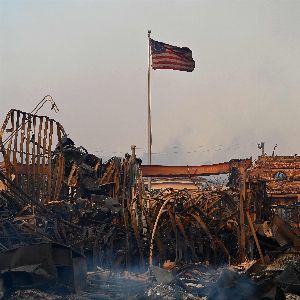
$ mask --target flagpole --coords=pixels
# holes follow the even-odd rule
[[[150,40],[151,30],[148,30],[148,165],[151,165],[152,163],[152,155],[151,151],[152,141],[152,137],[151,118],[151,88],[150,84],[151,66],[151,51]],[[149,177],[148,180],[148,190],[152,189],[151,188],[151,177]]]

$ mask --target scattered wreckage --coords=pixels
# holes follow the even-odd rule
[[[3,161],[0,165],[0,268],[2,292],[7,295],[19,289],[50,286],[55,286],[66,293],[78,292],[87,299],[94,297],[109,299],[121,298],[122,292],[117,295],[117,288],[111,281],[118,282],[119,287],[130,286],[124,298],[141,297],[179,299],[232,299],[233,295],[238,299],[266,299],[265,289],[259,284],[267,279],[272,281],[273,290],[268,299],[283,299],[285,292],[289,291],[299,295],[299,269],[286,264],[275,277],[266,271],[282,255],[295,255],[294,261],[298,261],[300,248],[299,228],[300,192],[300,161],[299,157],[260,157],[253,165],[251,159],[235,160],[225,163],[207,166],[185,167],[143,166],[135,154],[135,147],[123,158],[113,157],[106,162],[74,143],[67,135],[61,124],[47,117],[12,109],[7,115],[0,133],[0,144]],[[189,177],[198,188],[193,190],[177,189],[148,190],[143,179],[148,176]],[[228,185],[202,186],[198,184],[197,177],[212,174],[229,174]],[[242,298],[235,296],[244,285],[249,286],[249,295]],[[134,296],[132,288],[140,290]],[[289,282],[291,276],[296,282]]]

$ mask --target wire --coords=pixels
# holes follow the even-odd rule
[[[158,156],[174,154],[192,154],[199,153],[197,154],[210,153],[220,151],[230,151],[234,148],[235,149],[240,149],[241,147],[240,143],[235,143],[226,147],[225,145],[216,145],[209,148],[205,148],[204,146],[201,146],[201,149],[190,149],[192,150],[186,149],[182,149],[181,151],[177,150],[180,147],[175,145],[171,146],[174,150],[170,149],[170,151],[158,152],[152,152],[153,157],[154,156]],[[123,154],[127,152],[119,151],[112,151],[100,149],[98,149],[93,152],[97,153],[101,153],[109,155],[111,153],[115,154],[118,153]],[[256,150],[256,143],[250,143],[252,142],[243,144],[241,145],[244,147],[254,146]],[[144,150],[145,153],[146,151],[147,150],[143,147],[138,147],[135,149],[140,150]]]

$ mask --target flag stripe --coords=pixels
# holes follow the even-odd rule
[[[160,54],[156,54],[154,55],[153,53],[152,57],[157,58],[157,57],[162,58],[160,57],[174,58],[186,61],[191,61],[191,59],[184,57],[183,59],[181,56],[174,54],[170,53],[172,54],[167,53],[164,53]]]
[[[178,59],[177,57],[169,56],[155,56],[157,57],[153,57],[152,62],[155,63],[159,63],[161,61],[179,62],[183,63],[181,64],[191,65],[195,65],[195,63],[187,60],[183,61],[182,59]]]
[[[192,51],[191,50],[187,48],[184,50],[183,50],[180,48],[175,47],[167,45],[165,47],[166,51],[170,51],[175,52],[180,54],[184,54],[182,53],[189,55],[193,54],[192,53]]]
[[[185,63],[184,63],[180,61],[174,60],[167,59],[169,60],[164,60],[160,59],[162,60],[154,60],[153,59],[152,64],[175,64],[185,66],[194,66],[194,63],[187,63],[189,64]]]
[[[165,61],[161,61],[157,62],[153,62],[152,64],[152,68],[155,69],[160,69],[163,65],[165,70],[166,69],[168,68],[168,65],[170,69],[176,69],[177,67],[182,69],[186,68],[188,70],[193,70],[195,66],[194,64],[188,64],[190,65],[185,64],[181,64],[177,62]]]
[[[182,66],[164,65],[156,65],[158,66],[152,68],[155,70],[160,69],[170,69],[174,70],[185,71],[190,72],[194,70],[194,67],[187,68],[186,66],[182,67]]]
[[[188,60],[183,61],[183,60],[171,57],[167,57],[161,56],[163,57],[153,57],[152,60],[152,66],[154,67],[155,65],[164,64],[169,64],[181,66],[193,67],[195,66],[195,62],[193,61],[186,61]]]
[[[182,52],[175,51],[167,49],[166,50],[165,52],[168,53],[176,55],[184,59],[191,59],[192,57],[191,53],[190,55],[185,54],[187,53],[183,54],[182,53]]]
[[[184,67],[185,65],[188,69],[189,67],[194,68],[195,65],[193,64],[186,64],[174,61],[155,61],[157,62],[153,62],[152,65],[154,67],[158,65],[167,65],[182,66]]]
[[[182,64],[178,62],[166,61],[159,61],[161,62],[157,62],[151,65],[154,65],[152,66],[159,65],[171,65],[191,67],[192,67],[193,69],[194,65],[190,65]]]

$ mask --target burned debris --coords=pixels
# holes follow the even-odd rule
[[[76,144],[66,133],[61,124],[45,116],[39,116],[12,109],[7,115],[0,133],[0,144],[3,161],[0,166],[0,270],[3,295],[16,295],[18,289],[52,286],[65,293],[81,292],[82,299],[138,298],[201,299],[283,299],[287,293],[299,294],[299,268],[289,262],[299,262],[300,241],[299,232],[299,197],[300,159],[296,156],[290,157],[262,156],[253,164],[251,159],[232,160],[227,163],[205,166],[184,167],[146,166],[135,156],[135,146],[124,158],[113,157],[106,162]],[[196,189],[179,189],[169,188],[148,190],[143,179],[147,177],[186,177],[191,179]],[[209,185],[199,184],[195,177],[214,174],[229,174],[228,185],[219,184]],[[235,295],[246,286],[250,294],[240,298]],[[125,296],[118,292],[118,287],[124,289],[130,287]],[[283,262],[278,270],[274,267],[278,261]],[[140,290],[133,296],[132,289]],[[265,281],[270,283],[269,290]]]
[[[273,210],[283,219],[291,225],[296,232],[300,233],[300,157],[296,155],[292,156],[260,156],[252,168],[250,176],[252,181],[261,181],[265,183],[266,187],[265,189],[268,195],[270,206],[271,204]]]

